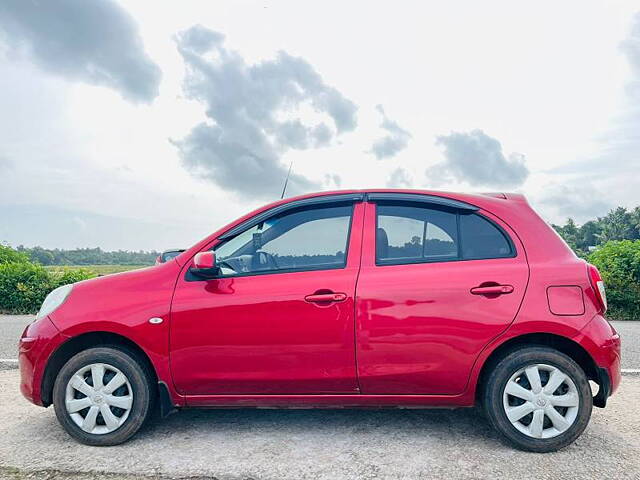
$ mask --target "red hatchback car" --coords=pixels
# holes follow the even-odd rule
[[[620,382],[620,338],[604,317],[607,297],[597,269],[580,260],[519,194],[476,195],[404,190],[374,190],[318,193],[280,201],[257,210],[223,228],[168,262],[146,269],[101,277],[56,289],[46,298],[35,322],[27,327],[20,342],[21,391],[30,401],[43,406],[53,404],[60,423],[76,440],[96,446],[122,443],[136,433],[156,405],[164,415],[183,407],[469,407],[481,405],[490,423],[515,447],[540,452],[556,450],[573,442],[587,426],[593,406],[603,407]],[[589,380],[600,385],[593,395]]]

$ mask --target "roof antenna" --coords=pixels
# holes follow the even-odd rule
[[[291,160],[287,175],[285,180],[281,196],[281,199],[283,199],[285,194],[289,178],[292,168],[293,160]]]

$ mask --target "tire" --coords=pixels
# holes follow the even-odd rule
[[[143,362],[138,359],[136,354],[127,350],[111,346],[86,349],[80,352],[67,361],[58,374],[54,385],[53,400],[56,417],[65,430],[75,439],[81,443],[94,446],[110,446],[123,443],[136,434],[150,415],[154,398],[149,373]]]
[[[485,413],[490,423],[510,445],[522,450],[541,453],[556,451],[567,446],[576,440],[586,428],[590,419],[593,402],[591,389],[585,373],[579,365],[568,356],[552,348],[535,346],[518,349],[512,352],[499,361],[490,374],[485,385],[482,399]],[[536,372],[540,382],[536,383]]]

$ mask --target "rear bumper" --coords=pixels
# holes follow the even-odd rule
[[[26,327],[19,342],[19,352],[18,356],[21,380],[20,381],[20,389],[23,396],[31,402],[37,405],[43,406],[41,391],[42,380],[47,361],[54,350],[64,339],[51,321],[47,317],[38,320]]]
[[[603,316],[597,314],[583,329],[576,340],[591,356],[597,366],[596,379],[600,386],[600,391],[593,401],[597,406],[604,406],[608,397],[616,391],[620,384],[621,380],[621,340],[619,335]]]

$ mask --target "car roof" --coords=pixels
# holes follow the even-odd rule
[[[381,188],[371,188],[369,189],[350,189],[314,192],[286,198],[273,202],[265,207],[270,208],[281,204],[313,197],[327,196],[347,194],[387,193],[406,194],[413,194],[426,195],[453,199],[465,201],[472,204],[474,199],[481,203],[487,199],[492,198],[504,200],[524,201],[525,199],[523,195],[515,193],[499,192],[471,193],[421,189],[403,189]]]

